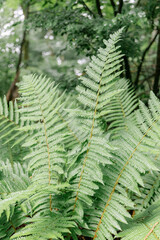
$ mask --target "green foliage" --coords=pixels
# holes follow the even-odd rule
[[[159,149],[160,143],[160,102],[151,91],[147,108],[140,100],[139,105],[133,90],[128,81],[121,77],[121,67],[123,56],[119,44],[124,30],[122,29],[110,36],[108,41],[104,40],[105,48],[99,48],[97,57],[93,56],[86,70],[86,74],[80,77],[81,84],[77,87],[77,102],[74,96],[69,96],[61,92],[56,84],[45,77],[33,75],[26,75],[19,84],[19,93],[18,104],[9,103],[9,109],[5,99],[1,101],[0,110],[0,126],[1,138],[4,142],[3,149],[7,148],[7,143],[11,143],[13,147],[20,146],[25,150],[23,158],[19,160],[19,156],[14,156],[14,161],[7,160],[7,150],[0,166],[0,239],[25,239],[29,240],[46,239],[73,239],[86,238],[101,240],[112,240],[117,236],[127,239],[137,239],[137,235],[140,236],[139,240],[149,237],[153,240],[155,233],[158,239],[160,235],[158,228],[159,220],[159,164],[157,160],[160,153]]]
[[[144,239],[159,239],[160,233],[159,223],[160,207],[160,201],[156,201],[158,202],[156,203],[151,206],[146,210],[142,213],[138,214],[133,220],[129,221],[128,225],[124,227],[125,230],[121,233],[117,235],[120,237],[122,237],[122,240],[136,240],[137,238]]]

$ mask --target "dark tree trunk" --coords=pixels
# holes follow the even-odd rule
[[[119,0],[119,2],[118,13],[121,13],[122,11],[123,4],[123,0]]]
[[[96,0],[96,4],[98,13],[100,17],[103,17],[102,12],[100,6],[101,8],[100,0]]]
[[[156,64],[155,79],[154,78],[153,92],[157,95],[159,91],[159,85],[160,71],[160,35],[159,33],[158,42],[157,55]]]
[[[25,28],[23,34],[23,35],[20,47],[20,51],[17,64],[16,67],[16,73],[14,79],[14,80],[11,85],[10,88],[7,93],[6,96],[8,102],[15,99],[18,95],[18,92],[16,84],[18,82],[20,73],[20,67],[22,62],[23,54],[24,47],[25,48],[28,50],[28,46],[26,44],[26,47],[25,47],[26,41],[27,30]],[[29,4],[28,4],[25,11],[25,19],[29,18],[28,17],[29,9]],[[28,52],[26,51],[25,55],[26,59],[28,56]]]

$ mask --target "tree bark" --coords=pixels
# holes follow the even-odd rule
[[[100,0],[96,0],[96,4],[98,13],[100,17],[103,17],[102,12],[100,6],[101,8]]]
[[[25,45],[26,39],[27,31],[28,30],[24,29],[22,40],[20,46],[20,51],[17,64],[16,67],[16,73],[14,79],[14,80],[11,85],[10,88],[7,93],[6,96],[8,102],[15,99],[18,95],[18,93],[16,83],[18,82],[20,73],[20,68],[22,61],[23,54],[23,50]],[[28,17],[29,11],[29,3],[26,8],[25,14],[23,15],[25,15],[25,19],[29,18]]]
[[[160,71],[160,35],[159,33],[158,42],[157,55],[156,64],[155,79],[154,78],[153,92],[157,95],[159,92],[159,85]]]
[[[144,51],[142,55],[142,57],[139,65],[137,71],[136,80],[135,78],[135,83],[134,83],[136,90],[138,87],[139,79],[142,68],[143,62],[144,64],[145,57],[147,53],[156,39],[159,33],[158,29],[154,37],[151,41],[147,47]]]
[[[121,13],[122,11],[123,4],[123,0],[119,0],[118,13]]]

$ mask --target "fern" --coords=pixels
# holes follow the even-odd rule
[[[22,149],[21,144],[27,136],[30,133],[26,132],[18,131],[19,127],[28,124],[27,122],[24,122],[20,120],[20,114],[17,112],[18,108],[17,102],[14,103],[14,105],[11,101],[8,108],[8,104],[6,98],[5,96],[3,99],[0,99],[0,134],[1,132],[0,139],[1,146],[0,147],[1,155],[0,157],[2,161],[9,159],[12,163],[12,165],[14,161],[22,161],[23,158],[27,151],[27,149]]]
[[[108,131],[110,131],[112,136],[115,138],[118,134],[119,132],[124,131],[128,131],[129,125],[132,124],[130,123],[135,124],[135,118],[133,113],[137,107],[138,106],[138,102],[136,97],[134,93],[134,91],[127,80],[122,78],[117,81],[113,87],[115,89],[123,89],[123,91],[119,92],[108,105],[107,108],[109,110],[109,114],[107,115],[105,120],[108,124]]]
[[[86,69],[86,75],[81,78],[81,84],[77,87],[78,95],[78,101],[73,101],[73,96],[66,97],[66,93],[62,93],[54,83],[44,77],[32,75],[25,76],[19,84],[19,90],[20,96],[17,103],[7,103],[5,99],[0,101],[0,138],[3,143],[2,148],[4,152],[0,166],[0,239],[24,239],[28,240],[69,239],[77,240],[87,238],[101,240],[111,240],[117,237],[124,239],[159,239],[160,235],[159,228],[159,172],[160,136],[159,132],[160,126],[160,101],[151,93],[147,108],[140,100],[139,105],[132,88],[125,79],[120,79],[122,55],[118,45],[123,29],[110,36],[109,41],[104,41],[105,49],[99,49],[97,57],[92,57],[92,61]],[[16,147],[23,149],[23,154],[15,155]],[[12,158],[8,153],[7,149],[11,149]]]
[[[156,132],[160,122],[159,107],[160,106],[157,100],[156,100],[151,93],[151,100],[149,101],[149,105],[155,105],[155,108],[151,107],[150,112],[144,105],[140,104],[140,109],[137,114],[137,118],[139,122],[139,127],[132,125],[130,131],[124,133],[122,137],[121,142],[115,140],[115,144],[120,147],[121,151],[119,150],[115,157],[115,163],[117,164],[109,167],[104,174],[106,176],[106,185],[103,189],[99,197],[106,195],[106,198],[100,198],[101,202],[98,201],[98,206],[101,205],[103,207],[99,209],[103,212],[100,214],[99,221],[97,217],[97,225],[94,236],[94,239],[105,239],[106,235],[110,239],[112,239],[112,234],[116,234],[115,229],[115,223],[119,229],[118,221],[126,222],[125,216],[129,217],[127,211],[125,210],[128,206],[128,202],[126,199],[125,188],[126,188],[139,195],[140,194],[138,184],[143,186],[143,182],[141,174],[145,173],[148,169],[153,170],[158,170],[146,153],[148,148],[148,153],[150,148],[148,143],[152,144],[153,142],[156,143],[157,139],[155,141],[154,133]],[[113,218],[113,224],[109,219]],[[106,189],[111,189],[106,193]],[[153,152],[158,152],[153,150]],[[121,202],[118,204],[119,200]],[[96,218],[93,219],[96,221]],[[105,203],[105,199],[107,199]]]
[[[122,240],[133,240],[137,239],[137,238],[146,240],[149,239],[159,239],[160,233],[160,229],[159,224],[160,224],[159,220],[160,212],[160,201],[158,201],[158,202],[149,207],[149,208],[142,213],[138,215],[132,220],[128,223],[128,225],[124,227],[124,231],[117,236],[122,237]]]
[[[17,143],[16,141],[16,144],[22,142],[25,138],[26,137],[25,133],[20,132],[18,131],[19,127],[24,125],[24,122],[20,120],[20,116],[19,116],[17,103],[15,101],[14,106],[12,102],[9,103],[9,109],[6,98],[5,96],[3,100],[0,99],[0,126],[1,134],[0,139],[4,141],[4,144],[6,144],[17,138],[19,139]],[[5,142],[4,140],[7,138],[7,139]]]
[[[99,167],[99,162],[105,164],[111,164],[109,151],[113,148],[104,142],[103,138],[97,134],[100,131],[98,127],[98,119],[106,114],[105,107],[111,100],[111,98],[117,94],[121,90],[112,90],[112,87],[117,78],[121,73],[120,68],[120,64],[122,60],[122,56],[121,51],[117,51],[118,47],[114,46],[119,40],[119,36],[122,30],[112,35],[109,41],[104,41],[106,48],[104,49],[100,49],[99,52],[98,57],[93,57],[92,61],[86,69],[88,77],[81,77],[82,85],[77,87],[79,94],[78,99],[86,108],[86,112],[78,109],[77,114],[85,123],[84,128],[88,133],[87,143],[86,148],[86,152],[83,156],[81,171],[79,175],[79,179],[75,179],[74,183],[77,183],[77,187],[75,189],[76,193],[74,207],[75,210],[78,199],[82,200],[90,205],[92,204],[92,200],[88,196],[94,196],[94,191],[98,187],[92,182],[99,182],[103,183],[102,173]],[[98,151],[98,148],[101,148],[101,151]],[[86,122],[84,118],[88,120]],[[88,189],[85,187],[87,185]]]

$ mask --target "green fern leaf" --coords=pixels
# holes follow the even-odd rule
[[[83,123],[81,123],[88,134],[88,143],[86,147],[86,152],[83,157],[82,166],[80,174],[78,175],[79,179],[78,178],[74,180],[74,184],[76,193],[74,207],[75,210],[77,204],[77,200],[79,199],[91,205],[92,203],[90,196],[93,196],[95,191],[91,186],[90,182],[103,182],[103,178],[99,163],[107,164],[111,164],[109,150],[110,152],[111,147],[104,142],[103,137],[99,137],[100,130],[98,126],[97,118],[98,114],[102,117],[105,112],[105,106],[111,101],[112,97],[116,95],[121,90],[112,90],[112,84],[121,73],[120,69],[121,65],[122,57],[121,51],[117,51],[118,47],[114,46],[119,40],[122,29],[116,33],[112,35],[108,41],[104,41],[106,48],[100,50],[97,58],[93,57],[92,61],[89,65],[86,70],[88,78],[84,77],[81,78],[83,84],[77,88],[79,94],[78,99],[80,103],[84,105],[87,111],[85,116],[84,111],[80,110],[76,113]],[[101,151],[97,151],[100,146],[101,146]],[[84,117],[86,117],[85,122]],[[90,115],[88,114],[90,111]]]

